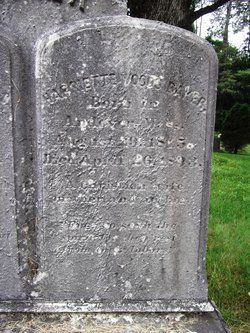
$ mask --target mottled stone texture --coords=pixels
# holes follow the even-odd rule
[[[14,113],[13,113],[16,101],[14,99],[13,85],[16,75],[12,71],[12,66],[14,46],[8,41],[0,35],[0,68],[1,72],[0,79],[0,115],[1,119],[0,124],[0,268],[0,300],[19,298],[21,295],[21,283],[19,275],[17,239],[16,218],[15,182],[14,157],[13,119]]]
[[[62,314],[24,315],[19,314],[11,315],[0,315],[0,326],[3,330],[0,332],[9,333],[43,333],[47,332],[54,333],[70,333],[74,332],[79,333],[230,333],[225,327],[223,321],[218,313],[214,313],[198,314],[187,314],[181,313],[175,314],[171,313],[165,314],[68,314],[60,315]]]
[[[215,92],[216,60],[211,48],[195,36],[175,28],[156,23],[127,18],[115,18],[85,22],[42,39],[38,47],[37,56],[37,103],[38,181],[39,255],[40,259],[38,293],[47,299],[76,299],[117,301],[188,300],[207,301],[207,291],[204,265],[205,257],[205,236],[207,220],[208,184]]]
[[[194,35],[177,28],[154,22],[113,15],[126,13],[125,1],[85,1],[84,12],[79,9],[79,1],[72,7],[65,1],[4,1],[0,3],[0,22],[1,30],[0,45],[1,161],[0,165],[1,179],[0,227],[1,231],[0,263],[1,267],[0,290],[0,311],[13,312],[182,312],[213,311],[213,306],[208,303],[205,267],[205,252],[209,187],[209,177],[217,68],[216,58],[210,46]],[[112,323],[117,322],[125,332],[141,332],[149,319],[158,333],[162,324],[171,328],[177,315],[146,317],[134,315],[129,327],[124,324],[124,320],[114,314],[108,319],[96,316],[88,317],[94,328],[99,318],[104,328],[108,320]],[[215,313],[185,316],[184,329],[196,328],[197,332],[224,332]],[[11,316],[2,317],[2,326],[9,330]]]

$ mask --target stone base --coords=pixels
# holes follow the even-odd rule
[[[209,313],[147,313],[99,314],[20,314],[0,314],[0,332],[3,333],[77,333],[230,333],[218,312],[214,311]]]
[[[23,301],[14,300],[16,301],[0,301],[0,313],[53,313],[131,313],[148,313],[162,312],[166,313],[185,312],[183,313],[192,312],[214,312],[214,307],[209,301],[207,302],[187,300],[174,300],[164,301],[160,300],[142,301],[134,301],[128,300],[124,301],[99,301],[85,302],[81,301],[75,302],[71,301],[63,302],[48,302],[35,300]]]

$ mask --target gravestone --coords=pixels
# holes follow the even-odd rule
[[[21,297],[21,281],[19,276],[18,257],[16,219],[15,186],[14,154],[13,139],[13,108],[17,103],[12,85],[18,78],[12,64],[14,54],[14,46],[5,38],[0,35],[0,64],[1,72],[0,81],[1,85],[0,94],[0,114],[1,118],[0,129],[0,154],[1,158],[0,165],[0,226],[0,264],[1,268],[0,281],[0,299]]]
[[[216,136],[214,138],[213,150],[214,152],[218,152],[222,151],[220,149],[221,141],[220,137]]]
[[[226,332],[224,326],[213,305],[208,301],[205,263],[210,167],[213,132],[217,71],[217,61],[213,50],[207,43],[189,32],[160,23],[126,17],[125,1],[99,1],[71,2],[72,7],[65,1],[6,1],[1,2],[1,81],[2,148],[1,181],[1,238],[3,246],[0,252],[0,261],[3,272],[0,281],[0,311],[5,312],[83,312],[82,322],[91,317],[92,325],[119,322],[127,328],[121,313],[130,314],[129,325],[143,325],[171,325],[177,321],[179,312],[185,318],[183,330],[193,328],[200,332]],[[13,317],[9,315],[0,320],[7,328]],[[86,315],[94,312],[110,313],[109,317]],[[151,312],[161,312],[170,318],[159,316],[152,316]]]

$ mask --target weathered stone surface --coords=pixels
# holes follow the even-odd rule
[[[41,300],[52,300],[85,301],[91,304],[87,311],[96,310],[95,304],[106,304],[104,310],[119,310],[119,303],[128,304],[125,311],[136,311],[140,310],[161,311],[168,310],[172,300],[191,302],[193,306],[207,301],[207,287],[205,273],[205,241],[206,237],[210,159],[215,98],[216,59],[210,46],[192,34],[176,28],[157,23],[123,17],[85,21],[42,39],[37,52],[37,148],[38,188],[39,270],[34,282],[36,297]]]
[[[67,1],[13,0],[1,0],[0,5],[1,32],[18,41],[22,67],[12,59],[13,46],[1,38],[0,45],[1,86],[0,90],[1,116],[1,195],[0,214],[1,218],[0,255],[1,274],[0,283],[0,312],[114,312],[109,315],[100,314],[64,315],[0,315],[0,332],[38,332],[49,331],[72,332],[73,328],[85,332],[145,332],[152,328],[151,332],[227,332],[215,311],[204,314],[174,314],[173,312],[212,311],[214,307],[207,302],[207,289],[205,273],[205,249],[211,144],[211,134],[213,125],[216,73],[216,61],[213,53],[206,43],[188,32],[162,24],[123,17],[106,17],[126,13],[125,0],[85,0],[84,12],[79,10],[80,0],[72,7]],[[161,315],[131,313],[131,312],[166,312]],[[21,70],[21,85],[16,75]],[[115,312],[129,312],[119,316]]]
[[[15,77],[12,72],[12,58],[13,46],[4,37],[0,36],[0,69],[1,73],[0,78],[0,115],[1,119],[0,124],[0,299],[11,299],[21,297],[21,285],[19,275],[19,263],[17,243],[16,205],[15,190],[14,150],[13,124],[14,120],[14,104],[13,93],[14,85],[18,83],[15,81]]]
[[[46,32],[48,28],[52,29],[68,22],[78,21],[86,18],[102,16],[121,15],[126,15],[127,9],[126,0],[89,0],[85,1],[84,12],[79,9],[79,4],[80,0],[76,0],[74,6],[69,5],[69,0],[19,0],[0,0],[0,24],[9,28],[14,33],[20,34],[20,39],[25,40],[34,38]],[[34,43],[28,46],[29,53],[30,52],[30,48],[34,46]]]
[[[22,333],[20,332],[32,333],[55,332],[66,333],[76,332],[87,333],[165,333],[229,333],[228,329],[218,313],[214,312],[213,313],[197,314],[186,314],[182,313],[176,314],[171,313],[165,314],[123,314],[119,315],[115,314],[70,314],[66,314],[50,315],[46,314],[40,315],[23,315],[19,314],[11,315],[0,315],[0,327],[3,327],[1,332],[8,333]]]

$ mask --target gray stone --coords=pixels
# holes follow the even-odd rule
[[[208,300],[205,264],[210,165],[216,89],[217,63],[214,51],[208,44],[189,32],[160,23],[116,15],[126,13],[125,0],[72,1],[71,7],[68,1],[4,0],[0,3],[1,48],[0,53],[2,121],[1,142],[1,182],[2,200],[0,208],[3,250],[0,250],[0,263],[4,268],[0,285],[0,312],[113,312],[109,315],[81,315],[85,326],[88,321],[94,327],[98,320],[103,330],[108,323],[118,323],[124,332],[139,332],[149,325],[155,326],[155,332],[161,332],[161,328],[173,329],[175,322],[180,333],[193,329],[199,332],[226,332],[213,306]],[[51,333],[57,327],[56,316],[36,315],[30,333],[38,328],[41,319],[52,321]],[[6,332],[11,331],[12,315],[0,316],[0,323]],[[30,316],[17,315],[17,325],[22,321],[26,330]],[[58,315],[60,321],[67,317],[77,321],[77,314],[65,316]],[[146,314],[141,312],[164,312],[158,315]],[[124,317],[117,312],[125,312]]]
[[[1,119],[0,124],[0,265],[1,269],[0,278],[0,299],[13,299],[21,297],[21,282],[19,276],[18,258],[17,237],[16,212],[15,181],[14,154],[13,121],[14,123],[14,109],[17,102],[14,98],[13,89],[13,85],[18,85],[15,74],[12,71],[13,50],[14,46],[0,35],[0,67],[1,71],[0,80],[0,115]]]
[[[221,145],[221,141],[220,137],[216,137],[215,135],[214,139],[213,150],[215,152],[219,152],[221,151],[220,147]]]
[[[38,188],[40,262],[38,288],[39,296],[48,299],[86,300],[92,303],[109,302],[113,310],[115,302],[134,303],[152,309],[152,303],[144,305],[143,301],[156,301],[153,307],[156,311],[168,309],[173,300],[193,301],[201,304],[202,310],[207,298],[207,289],[205,273],[205,238],[207,223],[207,216],[211,138],[214,114],[215,89],[217,62],[212,48],[192,34],[163,24],[123,17],[86,21],[42,39],[37,52],[37,129],[39,179]]]
[[[180,313],[154,314],[103,314],[43,314],[24,315],[20,314],[10,315],[0,315],[0,326],[3,333],[19,333],[23,332],[30,333],[41,333],[45,332],[56,333],[65,333],[75,332],[88,333],[167,333],[230,333],[229,332],[220,316],[216,311],[211,313],[193,314]]]
[[[122,0],[85,0],[84,11],[79,10],[79,0],[76,0],[74,6],[70,6],[68,2],[69,0],[18,0],[1,0],[0,6],[1,10],[0,15],[0,23],[3,28],[11,29],[12,33],[18,34],[19,41],[24,41],[37,39],[39,35],[44,34],[48,29],[52,29],[70,22],[98,16],[126,15],[127,10],[126,1]],[[30,53],[30,48],[34,46],[34,43],[29,45],[28,50]]]

